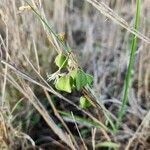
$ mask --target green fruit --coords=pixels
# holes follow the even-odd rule
[[[72,92],[71,88],[72,90],[72,78],[68,75],[66,75],[61,77],[56,81],[55,86],[57,90],[64,91],[70,93]]]
[[[81,96],[80,99],[80,107],[83,108],[87,108],[91,106],[91,103],[83,96]]]
[[[57,55],[55,59],[55,64],[60,68],[65,68],[68,64],[68,60],[66,56],[61,53]]]

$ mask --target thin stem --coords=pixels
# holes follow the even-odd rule
[[[132,35],[131,40],[131,49],[129,62],[126,75],[124,84],[124,88],[122,100],[122,104],[119,110],[118,115],[118,119],[116,125],[116,129],[120,128],[119,127],[120,122],[121,122],[125,112],[127,101],[128,103],[128,94],[131,82],[131,74],[135,58],[135,53],[137,46],[137,37],[136,35]],[[140,15],[140,8],[141,0],[136,0],[136,12],[134,24],[134,29],[137,30],[139,25]]]

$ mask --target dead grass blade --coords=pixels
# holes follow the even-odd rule
[[[38,99],[34,94],[30,87],[22,80],[22,86],[19,85],[12,76],[8,75],[8,76],[7,80],[22,93],[30,102],[40,114],[46,122],[49,127],[55,132],[58,137],[72,149],[74,150],[75,148],[69,136],[69,135],[66,134],[68,133],[63,132],[62,129],[59,128],[55,123],[48,113],[44,107]]]
[[[16,68],[16,67],[8,63],[3,60],[1,60],[2,65],[3,64],[7,64],[10,69],[11,69],[18,75],[22,78],[41,87],[48,91],[52,93],[61,99],[67,102],[76,108],[81,111],[89,117],[94,121],[98,123],[100,127],[102,127],[103,130],[110,131],[111,133],[111,130],[101,122],[97,119],[91,115],[91,114],[86,111],[82,109],[78,106],[66,98],[64,97],[53,89],[49,84],[49,86],[45,85],[44,85],[41,83],[40,83],[29,76]]]
[[[74,121],[75,125],[76,128],[80,138],[82,142],[83,146],[85,150],[89,150],[88,149],[84,141],[84,139],[83,139],[77,124],[75,118],[73,114],[73,112],[71,112],[72,117]]]
[[[125,150],[129,150],[131,145],[132,145],[133,142],[136,137],[137,139],[138,134],[140,131],[141,129],[142,131],[142,128],[149,126],[150,122],[150,111],[148,111],[148,112],[145,116],[143,120],[136,131],[132,137],[131,139],[130,137],[130,139],[125,149]],[[147,132],[147,134],[148,134],[148,133]],[[149,134],[150,134],[150,133],[149,132]]]
[[[91,4],[104,15],[118,24],[127,30],[131,33],[138,37],[140,39],[147,43],[150,43],[150,39],[144,35],[133,28],[131,28],[127,22],[117,14],[109,7],[104,3],[102,1],[98,2],[97,0],[85,0],[87,1]]]

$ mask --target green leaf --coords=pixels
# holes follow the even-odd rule
[[[73,79],[74,83],[74,88],[75,86],[77,90],[80,90],[81,89],[88,84],[90,85],[92,83],[93,79],[93,78],[90,74],[86,74],[83,70],[79,69],[75,69],[71,71],[70,74],[70,75]]]
[[[113,148],[117,148],[118,149],[120,147],[119,144],[109,141],[105,141],[105,142],[98,143],[96,146],[96,148],[101,147]]]
[[[83,108],[87,108],[91,106],[91,103],[87,100],[88,99],[83,96],[81,96],[80,99],[80,107]]]
[[[93,80],[93,76],[89,75],[91,74],[86,74],[87,82],[90,86]]]
[[[76,80],[75,80],[77,73],[78,69],[76,69],[72,70],[69,74],[71,76],[72,80],[72,85],[71,83],[72,89],[74,89],[76,88]]]
[[[77,74],[78,70],[78,69],[75,69],[70,72],[70,75],[74,80]]]
[[[66,75],[61,77],[56,81],[55,85],[56,89],[61,90],[59,91],[64,91],[70,93],[71,93],[72,90],[71,89],[72,85],[71,87],[72,79],[69,75]]]
[[[64,68],[68,65],[68,61],[66,56],[61,53],[57,55],[55,59],[55,64],[60,68]]]
[[[82,89],[86,84],[87,86],[87,80],[86,75],[80,68],[77,72],[77,73],[75,77],[75,85],[77,89],[78,90]]]
[[[101,126],[96,122],[88,118],[85,118],[80,116],[74,115],[74,117],[77,123],[81,125],[83,125],[89,127],[101,128]],[[57,110],[60,114],[62,117],[67,118],[71,121],[74,121],[73,117],[72,119],[72,114],[69,112]]]

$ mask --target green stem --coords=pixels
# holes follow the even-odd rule
[[[128,94],[130,86],[131,80],[131,74],[135,58],[135,53],[137,46],[137,37],[138,36],[132,35],[131,42],[131,49],[129,62],[126,75],[124,85],[123,95],[122,100],[122,104],[120,108],[119,107],[118,118],[116,125],[116,129],[120,128],[119,127],[120,122],[121,122],[125,112],[127,101],[128,103]],[[134,24],[134,29],[137,30],[139,25],[140,15],[140,8],[141,0],[136,0],[136,12]]]
[[[59,39],[57,34],[53,31],[52,27],[50,27],[50,26],[47,22],[35,9],[30,3],[26,1],[26,2],[30,7],[33,11],[38,17],[45,25],[49,31],[53,34],[63,47],[65,49],[63,50],[69,51],[68,47],[66,46],[64,42]]]

